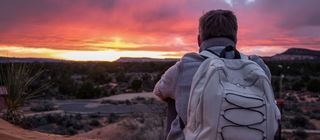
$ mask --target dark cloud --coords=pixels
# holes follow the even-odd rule
[[[284,28],[297,28],[305,26],[320,26],[320,20],[319,16],[320,10],[319,8],[320,2],[319,0],[309,0],[305,1],[301,0],[280,0],[282,1],[276,0],[265,0],[258,3],[261,5],[257,6],[257,7],[260,12],[264,12],[265,14],[276,15],[274,16],[279,16],[279,25]]]

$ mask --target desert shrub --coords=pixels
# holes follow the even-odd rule
[[[77,134],[77,131],[71,126],[67,128],[67,135],[73,135]]]
[[[140,101],[144,101],[147,100],[143,97],[137,96],[139,97],[137,97],[132,100]]]
[[[300,128],[298,129],[296,131],[295,130],[293,134],[295,134],[293,135],[301,139],[305,139],[309,136],[308,135],[305,131],[306,130]]]
[[[81,83],[80,89],[79,87],[78,91],[76,95],[76,98],[83,99],[90,99],[98,97],[100,97],[101,93],[101,89],[97,88],[95,88],[94,84],[91,82],[86,82],[82,84]]]
[[[35,115],[35,116],[26,117],[20,116],[18,117],[19,121],[15,121],[14,125],[15,124],[22,127],[26,129],[34,129],[36,128],[43,132],[58,134],[65,135],[72,135],[77,134],[77,130],[82,130],[87,129],[87,124],[86,124],[80,119],[75,119],[82,115],[70,115],[50,114],[46,114],[48,115],[39,116]],[[57,128],[52,128],[48,129],[40,128],[38,127],[44,126],[49,124],[53,124],[57,125]]]
[[[309,112],[308,116],[312,119],[320,120],[320,109],[316,109],[318,110],[314,110],[310,112]]]
[[[67,128],[63,127],[59,127],[57,128],[53,130],[52,129],[52,133],[62,135],[74,135],[78,133],[73,127],[69,127]]]
[[[123,104],[125,103],[125,101],[121,101],[120,99],[120,101],[110,100],[105,100],[101,101],[101,104],[110,104],[114,105]]]
[[[73,124],[73,128],[77,130],[82,130],[84,128],[84,124],[81,123],[81,121],[77,121],[77,122]]]
[[[305,87],[305,83],[302,81],[297,81],[295,82],[294,82],[292,86],[292,90],[299,91],[300,91]]]
[[[82,115],[78,113],[78,114],[75,115],[75,119],[80,120],[82,119]]]
[[[93,118],[97,118],[101,115],[98,113],[92,113],[88,115],[90,116],[88,117]]]
[[[132,120],[126,120],[122,121],[119,125],[127,129],[131,130],[135,130],[139,128],[139,126],[137,125],[139,125],[136,121]]]
[[[55,110],[55,108],[53,103],[45,102],[43,103],[37,104],[37,105],[30,108],[31,111],[36,112],[48,111]]]
[[[127,105],[131,105],[132,104],[130,100],[125,100],[125,104]]]
[[[91,126],[95,126],[96,127],[101,125],[101,124],[98,120],[94,119],[90,121],[89,124]]]
[[[151,92],[153,89],[155,84],[153,80],[152,79],[152,75],[148,74],[149,73],[144,73],[141,78],[143,82],[142,83],[142,89],[146,91]]]
[[[300,128],[311,129],[315,129],[315,126],[311,123],[310,123],[308,119],[307,120],[304,116],[300,115],[295,116],[294,118],[290,119],[290,122],[294,129],[295,128]]]
[[[318,113],[310,113],[309,117],[312,119],[320,120],[320,114]]]
[[[108,118],[108,123],[113,123],[119,120],[119,116],[115,115],[117,114],[111,113],[109,117]]]
[[[123,72],[119,72],[118,74],[117,72],[115,78],[117,82],[124,82],[124,83],[129,81],[130,78],[127,74]]]
[[[319,87],[320,83],[320,80],[313,79],[309,81],[307,85],[307,90],[309,91],[316,92],[320,92],[320,85]]]
[[[66,127],[66,128],[74,126],[79,120],[76,120],[72,118],[68,117],[67,118],[64,122],[63,120],[62,126]]]
[[[141,90],[142,86],[142,81],[139,79],[135,79],[131,82],[130,87],[130,88],[137,92]]]
[[[40,117],[38,118],[39,122],[38,120],[38,125],[40,126],[48,124],[48,122],[46,118],[47,117]]]
[[[23,117],[22,115],[14,112],[5,112],[2,116],[3,119],[13,124],[18,125],[22,123],[23,121],[22,122]]]

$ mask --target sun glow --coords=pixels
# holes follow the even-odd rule
[[[121,57],[140,57],[159,58],[167,58],[171,56],[169,55],[175,55],[172,53],[165,52],[161,52],[141,51],[121,51],[107,50],[105,51],[74,51],[58,54],[57,53],[56,57],[69,60],[82,61],[114,61],[120,58]]]
[[[118,37],[114,37],[110,40],[112,41],[102,41],[98,42],[88,43],[86,45],[94,47],[97,47],[101,49],[106,49],[104,48],[113,49],[119,49],[132,48],[136,48],[144,46],[142,44],[138,44],[124,41],[122,38]]]
[[[43,48],[29,48],[14,46],[0,46],[0,56],[11,57],[32,57],[49,58],[60,59],[78,61],[114,61],[120,58],[121,57],[139,57],[160,58],[177,58],[181,55],[180,54],[173,52],[148,51],[128,51],[110,50],[92,51],[88,51],[74,50],[76,51],[70,50],[59,50]]]

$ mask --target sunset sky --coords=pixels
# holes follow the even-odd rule
[[[198,47],[196,41],[199,17],[205,12],[214,9],[229,9],[234,11],[238,18],[239,29],[237,46],[240,51],[246,54],[256,54],[264,56],[269,56],[283,51],[292,47],[299,47],[320,50],[320,0],[0,0],[0,56],[15,57],[33,57],[75,60],[101,60],[112,61],[122,57],[132,57],[177,58],[188,52],[197,51]]]

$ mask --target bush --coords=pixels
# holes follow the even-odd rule
[[[93,118],[98,118],[100,116],[99,113],[92,113],[88,115],[90,116],[88,117]]]
[[[309,136],[308,135],[305,131],[304,129],[299,129],[301,128],[297,129],[298,130],[294,131],[294,136],[299,137],[297,138],[305,139]]]
[[[302,81],[296,81],[292,86],[292,90],[297,91],[301,91],[305,86],[304,82]]]
[[[320,83],[320,80],[313,79],[309,81],[307,85],[307,90],[309,91],[316,92],[320,92],[320,85],[319,87]]]
[[[147,100],[143,97],[137,96],[139,97],[134,98],[134,100],[139,101],[143,101]]]
[[[293,128],[298,128],[311,129],[315,129],[315,126],[311,123],[310,123],[308,119],[307,120],[304,116],[300,115],[295,116],[293,119],[290,119],[290,122]]]
[[[109,117],[108,118],[108,123],[113,123],[119,120],[119,116],[115,115],[117,114],[111,113]]]
[[[291,123],[294,127],[299,128],[297,127],[305,128],[308,123],[308,120],[304,117],[300,115],[299,116],[295,116],[294,118],[290,120]]]
[[[73,135],[77,134],[77,131],[71,126],[67,128],[67,135]]]
[[[94,119],[90,121],[89,124],[89,125],[94,126],[96,127],[101,125],[101,124],[98,120]]]
[[[138,79],[134,79],[131,83],[131,84],[130,88],[137,92],[141,90],[142,86],[142,81]]]
[[[41,105],[41,103],[36,106],[31,107],[30,110],[34,112],[38,112],[47,111],[55,110],[54,104],[53,103],[45,102],[43,103]]]
[[[101,89],[97,88],[95,88],[94,84],[91,82],[86,82],[82,84],[78,90],[78,93],[76,94],[76,98],[83,99],[90,99],[98,97],[100,97],[101,93]]]

